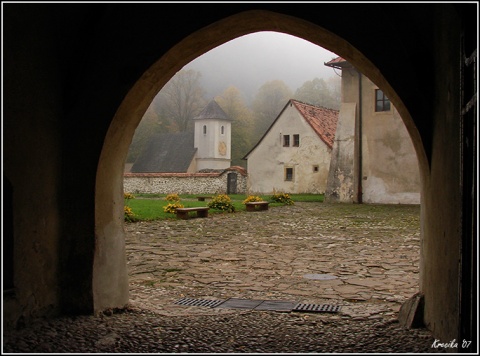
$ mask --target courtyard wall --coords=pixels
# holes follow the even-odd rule
[[[124,173],[124,192],[136,194],[142,193],[149,194],[169,194],[173,193],[182,194],[246,194],[247,190],[247,176],[245,172],[230,168],[221,172],[195,173]],[[228,178],[230,173],[236,175],[236,185],[228,187]]]

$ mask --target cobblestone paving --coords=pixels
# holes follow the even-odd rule
[[[395,317],[402,303],[418,291],[419,239],[419,206],[352,205],[297,202],[294,206],[272,207],[268,211],[238,212],[231,214],[212,214],[207,218],[134,223],[127,225],[127,256],[130,279],[132,305],[165,314],[176,315],[211,312],[210,308],[178,306],[173,303],[180,298],[222,299],[235,298],[294,301],[304,303],[342,305],[341,314],[355,318]]]
[[[396,320],[401,303],[418,291],[419,237],[419,206],[333,205],[322,203],[297,203],[293,206],[275,207],[267,211],[212,214],[207,218],[134,223],[126,225],[126,241],[131,305],[126,309],[95,316],[91,315],[40,320],[20,330],[4,330],[2,353],[317,353],[422,353],[455,352],[452,348],[435,347],[435,340],[427,329],[403,329]],[[176,301],[184,297],[215,300],[233,298],[290,301],[304,303],[338,305],[342,309],[337,313],[278,312],[176,305]]]

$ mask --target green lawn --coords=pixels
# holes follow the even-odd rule
[[[165,213],[163,208],[170,202],[165,200],[166,194],[134,194],[135,198],[131,199],[125,200],[125,205],[131,208],[137,220],[143,220],[176,219],[176,215],[171,213]],[[290,194],[291,199],[295,202],[323,202],[324,196],[323,194]],[[197,201],[197,195],[180,195],[181,203],[186,207],[207,206],[209,199],[202,201]],[[247,195],[234,194],[229,195],[236,212],[246,210],[243,200],[247,199]],[[270,201],[270,206],[272,207],[285,205],[283,203],[273,202],[271,200],[271,195],[266,195],[264,196],[260,196],[263,200]],[[208,214],[226,213],[219,210],[211,209]],[[210,196],[208,195],[200,195],[203,196]]]

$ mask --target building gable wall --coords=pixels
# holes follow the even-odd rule
[[[249,186],[249,192],[267,194],[276,191],[281,191],[291,193],[321,193],[325,191],[330,161],[330,150],[293,106],[288,105],[273,125],[260,143],[250,154],[248,158]],[[293,168],[293,181],[285,181],[285,168]],[[293,137],[296,133],[300,136],[300,147],[293,147]],[[283,147],[283,135],[290,135],[290,147]],[[314,165],[319,170],[314,173]]]

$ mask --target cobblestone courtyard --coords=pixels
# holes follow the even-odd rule
[[[404,301],[418,291],[419,237],[419,206],[347,205],[297,202],[294,206],[271,207],[268,211],[248,212],[237,212],[233,214],[212,214],[207,218],[134,223],[127,225],[127,256],[130,279],[132,305],[166,314],[203,313],[212,311],[206,308],[178,306],[173,303],[182,297],[213,299],[240,298],[296,301],[306,303],[342,305],[342,314],[354,317],[367,317],[394,316]]]
[[[211,214],[206,218],[144,222],[126,224],[126,254],[130,286],[130,308],[94,316],[63,317],[51,320],[40,320],[27,328],[11,332],[4,332],[3,352],[62,353],[280,353],[431,353],[456,351],[434,347],[435,340],[427,329],[404,329],[396,319],[402,303],[418,291],[420,245],[419,206],[344,205],[319,203],[297,203],[292,206],[273,207],[266,211]],[[183,297],[222,300],[232,298],[285,301],[342,306],[338,313],[277,312],[179,305],[174,303]]]

